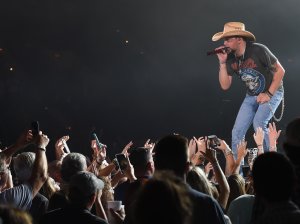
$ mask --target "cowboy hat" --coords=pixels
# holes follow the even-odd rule
[[[243,23],[239,22],[229,22],[224,25],[224,29],[223,32],[219,32],[214,35],[213,34],[212,41],[217,41],[223,38],[233,36],[239,36],[247,38],[251,40],[255,41],[256,38],[255,37],[251,32],[245,30],[245,26]]]

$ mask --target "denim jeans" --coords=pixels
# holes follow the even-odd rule
[[[263,128],[265,134],[264,139],[264,144],[263,146],[265,151],[269,151],[268,127],[268,123],[272,117],[272,113],[269,104],[270,103],[273,112],[274,114],[279,105],[283,97],[283,90],[277,90],[271,99],[268,103],[260,104],[256,102],[257,96],[251,96],[247,94],[240,108],[237,116],[235,122],[232,132],[232,150],[234,154],[235,158],[237,158],[237,145],[240,141],[244,139],[247,132],[251,124],[253,124],[254,131],[259,127]]]

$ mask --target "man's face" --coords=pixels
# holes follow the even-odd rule
[[[225,46],[230,48],[232,51],[236,51],[238,49],[242,38],[233,36],[234,37],[225,37],[224,40],[224,44]]]

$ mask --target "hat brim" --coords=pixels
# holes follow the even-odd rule
[[[233,30],[235,31],[230,31],[225,33],[223,32],[219,32],[214,35],[213,34],[212,41],[217,41],[223,38],[233,36],[239,36],[247,38],[253,41],[257,40],[256,39],[254,35],[250,32],[249,31]]]

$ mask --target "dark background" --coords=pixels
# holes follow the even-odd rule
[[[231,130],[235,117],[245,93],[244,86],[235,78],[232,88],[227,93],[220,89],[218,81],[218,63],[216,57],[207,57],[205,52],[223,44],[210,41],[212,35],[223,30],[224,23],[230,21],[243,21],[246,25],[246,29],[254,33],[258,42],[267,45],[278,58],[286,70],[285,85],[285,93],[286,107],[283,120],[277,125],[283,130],[289,121],[299,115],[299,41],[300,37],[299,2],[295,0],[249,1],[233,0],[229,1],[169,0],[47,0],[11,0],[1,2],[0,25],[0,93],[1,100],[0,139],[3,147],[12,144],[22,131],[30,126],[31,120],[38,120],[42,130],[52,139],[48,150],[49,158],[53,157],[53,147],[56,140],[63,135],[70,135],[69,146],[71,150],[90,154],[89,144],[91,133],[96,132],[101,142],[109,146],[109,155],[118,152],[131,140],[138,146],[148,138],[154,141],[167,133],[179,133],[189,137],[216,134],[230,143]],[[249,134],[250,140],[253,130]]]

